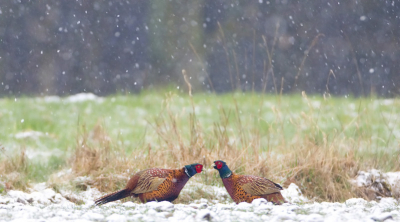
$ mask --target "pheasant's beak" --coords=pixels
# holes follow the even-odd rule
[[[218,170],[217,166],[215,165],[214,164],[213,168]]]

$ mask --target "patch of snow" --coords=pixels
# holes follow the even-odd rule
[[[391,191],[392,195],[394,194],[400,194],[400,172],[390,172],[384,173],[376,169],[372,169],[368,171],[359,171],[356,177],[350,181],[359,187],[362,187],[373,191],[380,195],[383,194],[389,194]]]
[[[237,204],[235,208],[237,210],[246,211],[251,210],[252,206],[252,204],[246,202],[242,202],[238,204]]]
[[[110,215],[110,216],[106,218],[106,220],[111,222],[115,221],[118,222],[122,222],[127,221],[127,220],[126,216],[118,214],[114,214]]]
[[[281,191],[282,196],[289,202],[292,203],[303,203],[308,201],[308,199],[302,195],[302,193],[300,189],[296,184],[292,183],[288,186],[288,188]]]
[[[153,209],[158,212],[161,211],[170,211],[174,210],[174,205],[170,202],[166,201],[163,201],[159,202],[150,202],[146,203],[147,207]]]
[[[387,181],[391,186],[392,188],[397,187],[397,189],[400,189],[400,171],[396,172],[389,172],[385,173],[385,176]]]
[[[45,162],[49,160],[49,157],[55,156],[59,156],[57,157],[64,155],[64,152],[58,149],[56,149],[51,151],[45,150],[47,151],[42,150],[28,149],[25,152],[26,156],[30,159],[35,159],[40,158],[41,163],[42,162]]]
[[[90,212],[86,212],[88,213],[83,214],[81,218],[94,221],[99,221],[103,220],[105,216],[99,213]]]
[[[253,207],[257,207],[263,205],[263,204],[267,204],[268,202],[268,201],[262,198],[258,198],[260,199],[256,199],[252,201],[252,203]]]
[[[121,205],[125,207],[133,208],[137,206],[137,204],[132,202],[126,202]]]
[[[86,176],[78,176],[80,177],[76,177],[73,181],[75,183],[84,183],[88,181],[90,181],[90,177]]]
[[[392,213],[381,213],[383,214],[378,215],[380,214],[372,216],[371,219],[374,221],[379,221],[381,222],[386,221],[390,219],[390,220],[394,220],[393,219]]]
[[[397,202],[394,198],[393,198],[390,197],[386,198],[382,198],[378,204],[380,206],[383,208],[388,208],[398,203]]]
[[[347,200],[346,200],[345,204],[350,206],[359,205],[364,205],[368,202],[367,201],[361,198],[352,198]]]
[[[203,209],[205,210],[199,210],[196,215],[196,219],[199,221],[212,221],[215,217],[216,219],[216,217],[215,213],[207,209]]]
[[[27,131],[25,132],[20,132],[15,134],[14,137],[17,139],[22,139],[29,138],[36,139],[45,135],[43,132],[35,131]]]
[[[65,175],[68,175],[72,173],[72,168],[70,168],[65,170],[59,171],[56,175],[58,176],[56,177],[61,177]]]
[[[370,186],[374,181],[379,182],[383,182],[385,179],[380,171],[375,169],[371,169],[371,170],[367,172],[365,171],[359,171],[357,176],[354,182],[356,182],[357,186],[361,187],[362,186]]]
[[[64,100],[68,102],[74,103],[78,102],[93,101],[102,101],[102,98],[99,97],[92,93],[79,93],[65,98]]]
[[[190,204],[189,205],[189,206],[195,209],[205,209],[209,206],[208,205],[207,203],[203,203],[195,204],[197,203],[192,203]]]
[[[31,189],[34,191],[30,193],[24,193],[26,192],[12,190],[7,193],[8,197],[15,200],[17,202],[24,204],[32,203],[33,204],[40,204],[47,205],[53,203],[61,203],[67,201],[66,199],[59,194],[54,192],[54,190],[46,188],[46,189],[37,190]]]
[[[210,186],[199,183],[192,179],[187,183],[181,192],[181,194],[185,194],[198,192],[198,190],[201,190],[213,196],[215,200],[225,202],[230,199],[230,197],[225,188],[225,187]],[[195,203],[205,203],[209,202],[205,199],[201,199],[199,200],[195,200]]]
[[[187,204],[174,204],[166,201],[158,202],[149,202],[145,204],[129,202],[122,203],[118,201],[95,207],[93,200],[102,195],[97,189],[93,189],[88,186],[88,190],[81,192],[63,191],[58,193],[47,187],[44,182],[33,186],[30,193],[12,190],[5,194],[0,194],[0,221],[119,221],[217,221],[304,221],[400,221],[400,202],[392,198],[382,198],[379,202],[373,201],[369,202],[360,198],[352,198],[343,203],[316,202],[312,203],[303,197],[297,185],[292,184],[281,192],[287,200],[291,202],[280,205],[275,205],[263,199],[257,199],[250,203],[234,204],[231,199],[227,200],[217,198],[213,200],[199,199]],[[67,194],[71,197],[73,195],[83,201],[84,205],[77,205],[64,198]],[[221,192],[220,187],[206,186],[201,186],[205,192]],[[88,178],[82,177],[77,181],[84,181]],[[194,191],[199,188],[190,188]]]
[[[66,101],[65,102],[75,103],[89,101],[93,101],[102,102],[103,100],[103,98],[99,97],[92,93],[80,93],[73,95],[63,98],[56,96],[47,96],[39,98],[36,99],[39,101],[43,101],[47,103],[53,103]]]

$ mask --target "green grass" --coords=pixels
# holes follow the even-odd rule
[[[303,135],[314,135],[318,140],[320,131],[334,136],[345,136],[356,140],[360,139],[364,146],[360,148],[373,153],[398,148],[400,130],[398,116],[400,112],[400,101],[394,100],[392,105],[383,105],[383,100],[343,98],[332,98],[325,100],[320,97],[309,98],[311,106],[300,95],[293,95],[278,97],[269,95],[265,96],[249,94],[227,94],[223,95],[205,94],[195,94],[194,99],[197,120],[204,126],[206,130],[219,120],[219,113],[218,109],[222,107],[231,112],[229,116],[230,120],[234,119],[235,102],[237,103],[242,122],[255,126],[259,129],[261,134],[268,134],[271,127],[281,127],[280,135],[274,135],[273,143],[280,139],[291,143],[299,129]],[[0,100],[0,123],[1,129],[0,140],[3,146],[26,146],[34,149],[57,150],[66,151],[74,147],[79,124],[84,124],[90,129],[100,120],[113,138],[120,138],[125,144],[127,148],[134,150],[137,144],[143,142],[143,138],[147,133],[151,139],[152,131],[148,123],[154,123],[155,118],[165,110],[163,103],[167,100],[171,100],[170,107],[172,113],[183,119],[192,111],[189,96],[182,94],[165,95],[146,92],[138,95],[128,96],[111,96],[106,98],[101,102],[88,101],[79,103],[62,102],[45,102],[41,99],[24,98]],[[32,139],[16,139],[13,135],[26,131],[37,131],[49,134],[36,140]],[[310,127],[309,118],[315,120],[315,127]],[[305,114],[308,118],[302,118]]]
[[[90,135],[98,125],[104,129],[111,142],[111,151],[116,147],[134,158],[146,155],[154,150],[170,149],[180,144],[189,149],[196,146],[214,153],[208,156],[207,151],[201,151],[206,158],[218,158],[225,146],[234,147],[238,151],[238,155],[258,155],[278,166],[267,165],[266,174],[278,178],[288,178],[304,161],[305,154],[295,153],[300,149],[332,149],[335,155],[352,156],[361,169],[376,168],[386,171],[399,170],[400,138],[400,102],[397,98],[389,100],[372,98],[323,98],[319,96],[285,95],[281,96],[246,93],[223,94],[219,95],[198,93],[193,96],[193,106],[189,95],[175,91],[169,92],[145,91],[139,94],[127,96],[121,95],[108,96],[100,101],[89,101],[73,103],[63,100],[48,103],[42,98],[0,98],[0,143],[5,149],[0,154],[0,161],[4,161],[18,150],[23,149],[27,158],[27,169],[19,170],[25,175],[23,183],[47,181],[50,175],[62,169],[71,167],[71,159],[85,128]],[[43,133],[41,137],[17,139],[15,135],[25,131],[35,131]],[[318,174],[313,168],[298,174],[308,178],[304,181],[314,182]],[[235,164],[235,171],[242,173],[251,172],[248,165]],[[143,169],[157,166],[157,160],[144,161]],[[183,165],[188,163],[176,163],[178,157],[172,157],[162,164]],[[290,152],[293,158],[289,165],[280,167],[280,161],[287,162],[286,157]],[[331,179],[338,183],[343,183],[343,178],[339,176]],[[100,147],[102,143],[94,143],[91,147]],[[210,184],[219,183],[211,179]],[[273,172],[283,172],[283,176]],[[194,136],[193,132],[197,133],[202,136]]]

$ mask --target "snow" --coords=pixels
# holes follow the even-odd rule
[[[397,187],[399,190],[400,188],[400,172],[387,172],[389,173],[385,173],[386,178],[388,182],[392,187],[392,188]]]
[[[354,182],[356,182],[357,186],[361,187],[362,186],[370,186],[375,181],[379,183],[383,182],[385,179],[381,172],[380,171],[375,169],[371,169],[371,170],[367,172],[363,171],[359,171],[357,176]]]
[[[118,201],[99,206],[93,206],[94,199],[102,195],[98,190],[89,187],[86,191],[76,193],[69,191],[61,191],[57,193],[53,190],[48,188],[44,182],[34,186],[27,192],[12,190],[0,195],[0,221],[119,221],[155,221],[159,222],[166,221],[400,221],[400,201],[393,198],[382,198],[379,202],[366,200],[359,198],[352,198],[343,203],[311,202],[301,194],[300,190],[296,184],[292,184],[281,192],[289,202],[282,205],[275,205],[263,199],[257,199],[251,203],[244,203],[236,204],[225,199],[226,191],[219,187],[199,185],[205,192],[218,193],[213,200],[199,199],[187,204],[174,204],[166,201],[141,204],[128,201],[124,203]],[[77,205],[67,200],[67,196],[83,201],[83,205]]]
[[[29,138],[36,139],[45,135],[44,133],[37,131],[26,131],[24,132],[20,132],[15,134],[15,138],[18,139],[22,139]]]
[[[289,189],[284,189],[281,193],[282,195],[285,199],[286,200],[291,203],[303,203],[308,201],[308,199],[302,195],[300,188],[295,184],[293,183],[291,183],[288,188]]]
[[[61,98],[57,96],[47,96],[37,99],[49,103],[64,102],[77,103],[81,102],[90,101],[102,102],[103,100],[103,98],[99,97],[92,93],[79,93],[74,95],[73,95],[63,98]]]
[[[91,93],[79,93],[65,98],[66,101],[74,103],[78,102],[91,101],[97,101],[101,100],[100,98],[95,95]]]
[[[372,169],[368,171],[359,171],[358,174],[355,179],[351,181],[359,187],[362,187],[370,189],[378,193],[386,192],[390,192],[393,194],[391,195],[396,195],[400,194],[400,171],[398,172],[390,172],[384,173],[380,171],[375,169]]]

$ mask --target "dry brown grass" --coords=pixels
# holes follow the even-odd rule
[[[353,187],[349,180],[349,179],[354,177],[358,171],[358,163],[351,151],[346,152],[340,151],[339,147],[329,146],[328,144],[318,145],[310,141],[308,141],[298,147],[299,148],[293,148],[294,151],[285,155],[284,169],[281,174],[287,175],[287,180],[284,185],[288,185],[291,181],[300,186],[304,194],[310,198],[313,198],[319,201],[327,200],[332,201],[342,201],[357,196]]]
[[[123,148],[114,144],[108,136],[107,132],[103,129],[102,124],[99,122],[91,131],[87,131],[86,126],[81,126],[76,143],[76,146],[68,162],[68,166],[72,169],[72,174],[65,174],[61,176],[54,175],[53,174],[49,180],[50,186],[51,186],[57,189],[59,185],[64,185],[66,181],[72,181],[72,185],[81,190],[86,190],[87,186],[92,186],[96,187],[100,190],[105,191],[114,190],[124,186],[130,175],[128,170],[137,168],[139,162],[126,155]],[[87,177],[86,179],[80,180],[75,180],[79,177]]]
[[[340,201],[362,195],[350,184],[349,179],[355,176],[359,168],[359,163],[354,154],[355,141],[340,136],[328,143],[327,135],[319,130],[314,120],[310,116],[304,115],[304,120],[308,122],[314,127],[308,138],[292,138],[299,141],[297,145],[290,145],[283,139],[272,149],[266,149],[256,126],[251,126],[242,122],[238,109],[227,110],[220,106],[220,119],[214,124],[212,133],[206,133],[202,128],[202,124],[197,121],[194,107],[187,119],[183,119],[169,110],[168,102],[165,102],[165,109],[150,125],[158,136],[158,146],[146,144],[141,147],[137,147],[132,153],[126,153],[124,147],[118,146],[110,139],[100,123],[89,132],[82,130],[69,163],[73,171],[69,176],[69,181],[79,176],[87,176],[91,177],[83,184],[74,184],[79,188],[83,189],[88,185],[98,188],[101,192],[110,192],[124,187],[129,177],[134,173],[140,170],[153,167],[168,168],[180,168],[187,164],[196,162],[204,164],[205,168],[211,168],[214,161],[220,159],[226,161],[231,169],[238,173],[262,176],[269,178],[286,186],[293,182],[299,186],[307,197],[320,201]],[[222,185],[216,171],[206,171],[190,180],[210,185]],[[186,202],[186,199],[205,198],[201,191],[178,199],[177,202]],[[270,128],[271,135],[279,135],[280,131],[279,126]],[[276,111],[277,119],[280,114],[277,107]],[[185,130],[188,126],[190,130]]]
[[[127,153],[125,147],[120,146],[110,138],[100,122],[89,132],[84,126],[79,133],[75,149],[68,164],[72,169],[73,173],[61,178],[53,179],[53,185],[63,181],[73,181],[82,175],[90,178],[73,184],[80,189],[84,189],[89,185],[97,188],[103,192],[110,192],[124,187],[129,177],[139,170],[155,167],[164,168],[180,168],[187,164],[198,162],[204,165],[206,171],[192,178],[191,181],[211,185],[222,185],[216,170],[206,170],[211,168],[215,160],[225,160],[235,173],[263,176],[287,186],[292,182],[297,184],[306,196],[317,201],[343,201],[349,198],[356,197],[368,198],[364,193],[350,183],[349,179],[355,177],[361,164],[356,154],[359,141],[344,136],[342,132],[334,132],[335,135],[328,135],[319,128],[313,112],[318,112],[310,106],[310,114],[301,113],[302,119],[290,120],[293,125],[298,126],[298,133],[288,141],[281,135],[284,131],[284,123],[279,106],[274,108],[276,122],[269,127],[269,135],[260,135],[259,122],[263,121],[261,117],[255,118],[255,122],[247,123],[242,120],[238,105],[234,99],[235,109],[229,110],[219,106],[219,120],[214,123],[212,130],[206,131],[196,117],[195,106],[191,96],[191,85],[183,72],[189,91],[192,106],[189,115],[178,114],[170,109],[171,98],[175,95],[168,94],[164,104],[164,109],[155,120],[148,121],[151,128],[157,134],[157,141],[153,141],[152,145],[144,143],[131,153]],[[193,193],[181,195],[175,202],[184,202],[198,198],[213,198],[198,189]],[[301,130],[301,124],[306,124],[310,132],[305,138]],[[272,140],[278,144],[270,145],[271,137],[277,137]],[[307,95],[303,94],[303,99],[308,101]],[[344,125],[343,132],[348,127]]]
[[[24,148],[20,148],[20,150],[15,153],[11,155],[6,153],[5,149],[0,143],[0,180],[5,182],[4,187],[6,190],[13,189],[18,189],[25,190],[28,186],[28,182],[26,176],[28,169],[28,160],[26,156]]]

